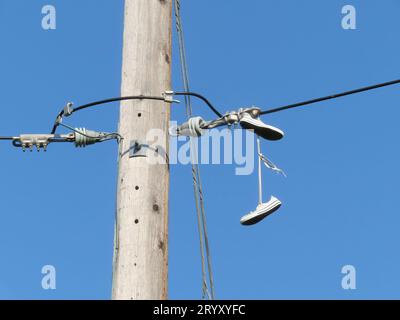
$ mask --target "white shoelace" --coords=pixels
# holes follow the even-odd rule
[[[281,174],[286,178],[287,176],[283,170],[279,168],[270,160],[265,156],[263,154],[259,153],[259,155],[261,159],[265,165],[266,167],[279,174]]]

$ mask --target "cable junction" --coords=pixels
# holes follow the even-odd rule
[[[42,147],[45,151],[49,143],[57,142],[75,142],[78,137],[76,146],[82,147],[98,142],[102,142],[111,138],[119,140],[122,138],[116,133],[106,134],[94,132],[85,136],[85,129],[73,129],[75,136],[67,135],[57,135],[56,130],[62,123],[63,117],[68,117],[79,111],[96,106],[118,101],[131,100],[154,100],[163,101],[169,103],[180,103],[172,97],[176,96],[195,97],[201,99],[219,118],[207,122],[201,119],[201,125],[196,129],[184,128],[189,124],[184,124],[172,134],[181,134],[191,136],[198,136],[202,133],[201,129],[209,129],[223,125],[230,125],[236,123],[240,123],[244,129],[253,129],[255,128],[259,130],[263,127],[264,133],[269,130],[261,123],[260,116],[300,107],[355,94],[369,91],[393,85],[400,84],[400,79],[391,81],[360,88],[310,100],[295,103],[263,111],[255,107],[244,109],[239,109],[239,111],[229,112],[223,115],[216,109],[210,101],[200,94],[188,91],[184,92],[165,91],[161,96],[144,96],[144,95],[120,97],[112,98],[93,102],[73,108],[72,103],[68,103],[58,114],[50,134],[25,134],[18,136],[0,136],[0,141],[12,140],[14,146],[18,147],[32,149],[34,145],[39,151]],[[266,139],[271,140],[278,140],[281,138],[279,133],[274,137],[267,134]],[[71,129],[71,127],[64,125],[64,127]],[[81,139],[79,134],[85,139]],[[254,110],[249,113],[248,110]],[[191,101],[188,98],[187,102]],[[258,133],[262,137],[263,135]]]

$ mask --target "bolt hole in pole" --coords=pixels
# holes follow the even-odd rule
[[[138,113],[138,117],[141,117],[143,115],[140,113]]]
[[[136,218],[134,222],[136,223],[134,224],[136,224],[140,223],[139,222],[138,218],[137,220]]]
[[[139,186],[135,186],[135,190],[139,190]]]

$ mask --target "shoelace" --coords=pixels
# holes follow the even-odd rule
[[[261,153],[259,153],[259,156],[267,168],[270,169],[275,172],[279,174],[281,174],[286,178],[287,176],[284,171],[275,165],[274,163]]]

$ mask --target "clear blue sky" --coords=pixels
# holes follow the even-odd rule
[[[280,198],[284,204],[280,211],[254,227],[244,228],[239,223],[240,217],[255,207],[257,199],[256,175],[235,177],[235,165],[205,165],[202,170],[217,297],[266,299],[283,298],[400,298],[400,259],[398,255],[400,216],[398,199],[400,154],[398,148],[400,105],[400,86],[323,103],[318,106],[274,114],[263,120],[284,129],[286,137],[280,142],[262,144],[273,160],[286,170],[287,179],[268,173],[265,177],[268,192]],[[223,111],[254,104],[267,108],[371,84],[399,78],[399,57],[400,1],[280,0],[182,1],[192,89],[205,94]],[[106,143],[78,151],[69,145],[51,145],[47,154],[39,153],[25,154],[6,143],[1,143],[0,194],[0,299],[110,299],[111,286],[116,170],[116,144]],[[121,60],[123,0],[38,1],[2,0],[0,4],[0,81],[1,87],[0,134],[18,134],[24,132],[43,132],[50,129],[56,113],[68,100],[78,104],[119,95]],[[189,166],[175,165],[171,171],[170,227],[170,298],[201,298],[200,261],[196,222]],[[82,112],[68,122],[73,125],[111,131],[116,129],[119,108],[115,105],[98,112]],[[41,27],[41,7],[46,4],[56,5],[57,13],[57,30],[44,32]],[[341,267],[349,263],[357,268],[357,290],[347,292],[341,288]],[[41,287],[41,267],[48,263],[57,268],[57,290],[44,291]],[[341,8],[348,3],[357,8],[357,30],[342,30],[341,25]],[[174,40],[174,89],[181,89],[177,46]],[[175,106],[172,119],[181,121],[184,117],[184,106]],[[196,102],[195,112],[207,119],[212,115]]]

